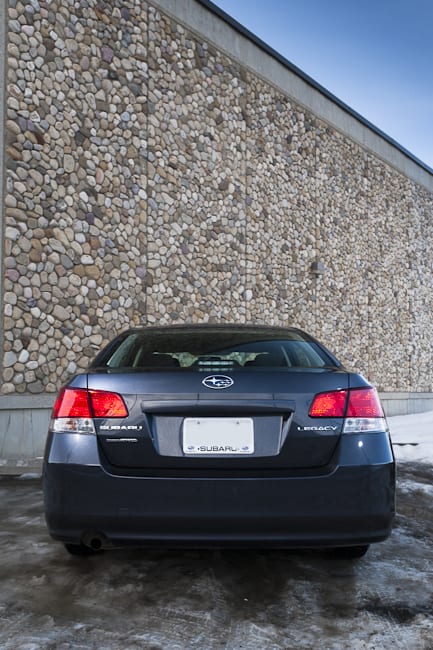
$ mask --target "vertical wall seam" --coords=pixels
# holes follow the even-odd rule
[[[0,303],[1,307],[0,320],[0,340],[1,344],[0,361],[0,370],[1,376],[3,376],[4,356],[4,348],[3,344],[4,336],[4,244],[5,222],[5,184],[6,184],[4,159],[5,157],[5,140],[6,130],[5,126],[6,118],[6,67],[7,45],[8,13],[8,8],[9,2],[1,2],[0,7],[0,112],[0,179],[0,267],[1,271],[0,280]]]
[[[314,186],[315,222],[315,261],[319,261],[319,256],[321,259],[320,232],[320,219],[318,199],[319,195],[318,162],[318,148],[317,125],[315,125],[314,132]],[[317,275],[312,279],[313,303],[314,322],[315,334],[317,336],[322,336],[322,331],[319,332],[318,294],[317,287],[319,280]],[[306,272],[310,272],[309,268]]]
[[[244,254],[244,260],[243,283],[244,289],[242,298],[244,310],[243,319],[244,323],[248,322],[247,315],[247,304],[246,295],[248,275],[248,226],[249,218],[247,200],[248,195],[249,197],[248,176],[247,171],[248,167],[247,160],[247,153],[249,134],[248,120],[245,120],[244,145],[244,167],[243,171],[244,177]],[[249,96],[251,92],[251,84],[249,75],[247,75],[245,83],[245,106],[249,106]]]
[[[149,3],[145,3],[144,10],[146,14],[146,55],[147,59],[146,100],[146,114],[145,118],[146,136],[146,157],[144,163],[144,170],[146,181],[146,204],[144,216],[145,222],[145,229],[144,227],[145,239],[143,253],[146,267],[145,271],[144,284],[142,290],[144,310],[144,314],[140,314],[140,325],[148,325],[148,284],[149,280],[148,276],[149,270],[149,197],[148,154],[149,128],[149,79],[150,75],[148,66],[149,60],[150,28],[150,7]]]

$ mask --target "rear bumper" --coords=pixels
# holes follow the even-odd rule
[[[46,520],[51,537],[65,542],[90,544],[91,540],[98,540],[103,547],[130,545],[209,547],[249,546],[274,547],[347,546],[383,541],[389,535],[395,511],[395,468],[391,450],[386,434],[370,434],[371,440],[368,463],[354,464],[354,456],[340,443],[339,460],[348,464],[336,464],[329,473],[316,476],[283,476],[225,477],[156,477],[118,476],[108,473],[97,461],[96,440],[89,436],[85,445],[95,444],[90,465],[77,463],[73,453],[67,458],[49,451],[44,467],[44,491]],[[349,436],[346,444],[356,444],[356,436]]]

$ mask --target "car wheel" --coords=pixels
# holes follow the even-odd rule
[[[96,554],[101,551],[97,551],[89,547],[82,544],[75,544],[65,543],[64,546],[68,553],[74,556],[91,556]]]
[[[363,557],[367,552],[369,548],[369,544],[365,545],[361,545],[344,547],[337,547],[332,549],[332,553],[335,557],[345,559],[354,559]]]

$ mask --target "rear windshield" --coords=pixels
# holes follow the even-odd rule
[[[273,331],[266,330],[252,331],[245,330],[223,331],[217,329],[195,330],[165,330],[131,331],[128,335],[118,338],[101,353],[95,360],[91,367],[143,369],[184,369],[210,371],[218,371],[236,369],[258,370],[263,369],[312,368],[337,367],[338,363],[322,346],[298,330],[287,330],[277,334]]]

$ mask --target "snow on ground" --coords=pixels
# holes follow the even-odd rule
[[[433,463],[433,411],[428,412],[389,417],[388,420],[396,460],[402,462],[408,461],[413,462]]]

